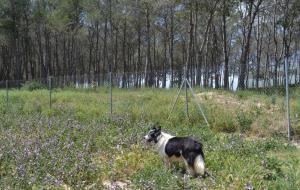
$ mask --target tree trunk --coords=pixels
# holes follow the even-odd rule
[[[168,33],[168,26],[167,15],[165,15],[164,19],[165,29],[164,36],[164,40],[163,45],[164,43],[164,58],[163,63],[162,76],[163,74],[162,88],[166,88],[166,63],[168,62],[167,55],[167,49]]]
[[[252,13],[253,6],[255,6],[253,1],[250,2],[249,13],[248,12],[249,20],[247,31],[246,40],[243,53],[242,54],[240,60],[240,65],[241,65],[240,69],[240,73],[239,78],[238,87],[243,90],[246,86],[245,87],[245,82],[247,71],[247,61],[250,51],[250,43],[252,31],[254,20],[259,10],[259,7],[262,2],[262,0],[259,0],[258,3],[255,8],[254,12]]]
[[[228,89],[229,87],[229,58],[227,48],[227,30],[226,15],[224,11],[223,12],[222,18],[223,24],[223,45],[224,61],[224,89]],[[225,4],[225,1],[222,2]]]
[[[142,84],[139,83],[139,79],[138,75],[140,72],[140,68],[142,63],[141,54],[141,27],[139,23],[138,28],[138,53],[137,68],[137,76],[136,87],[138,87]]]
[[[123,58],[122,56],[123,62],[123,69],[122,84],[122,88],[125,88],[127,78],[126,77],[126,70],[127,65],[126,60],[127,62],[126,55],[126,47],[127,49],[126,44],[127,42],[126,41],[127,31],[126,33],[127,29],[127,22],[125,17],[125,19],[123,29],[123,40],[122,44],[123,42],[122,54]]]
[[[147,47],[146,70],[147,70],[149,66],[150,71],[148,75],[147,71],[145,72],[146,78],[148,80],[144,80],[147,82],[146,86],[151,87],[153,84],[153,69],[151,59],[151,46],[150,29],[150,17],[149,8],[147,8],[146,11],[146,33]]]
[[[170,87],[172,88],[174,85],[174,11],[175,5],[172,5],[171,8],[170,14],[171,18],[170,33],[170,62],[171,72],[171,76]]]
[[[262,38],[260,34],[261,33],[260,28],[260,18],[258,13],[257,22],[257,37],[256,42],[257,42],[256,63],[257,64],[256,69],[256,86],[257,90],[259,88],[260,72],[260,66],[262,47]]]
[[[108,63],[108,58],[107,43],[108,26],[108,19],[106,15],[105,14],[105,19],[104,34],[104,38],[103,53],[102,55],[103,59],[102,74],[102,81],[101,83],[102,85],[105,79],[106,72],[106,68]]]

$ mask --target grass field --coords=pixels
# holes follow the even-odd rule
[[[104,88],[79,90],[74,89],[54,90],[51,111],[49,108],[48,91],[43,89],[31,91],[25,90],[13,90],[9,92],[9,107],[6,106],[5,91],[0,91],[0,189],[107,189],[111,188],[138,189],[300,189],[300,149],[286,141],[286,127],[284,97],[277,95],[267,95],[248,91],[233,93],[222,91],[211,90],[203,92],[197,89],[197,101],[201,102],[210,125],[208,128],[191,98],[189,106],[190,116],[188,120],[185,116],[184,105],[184,97],[180,97],[174,112],[170,115],[169,111],[176,95],[176,90],[143,89],[136,90],[132,89],[127,90],[113,89],[113,117],[109,115],[108,91]],[[180,170],[184,165],[178,164],[170,169],[166,169],[157,153],[149,146],[144,143],[142,138],[154,122],[159,122],[164,130],[172,134],[182,136],[192,136],[203,143],[207,170],[212,175],[203,179],[185,177]],[[300,130],[300,125],[296,117],[300,112],[300,96],[299,89],[295,89],[292,95],[291,101],[294,137],[299,140]]]

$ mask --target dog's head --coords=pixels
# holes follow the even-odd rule
[[[144,139],[148,142],[150,142],[155,141],[153,142],[157,143],[159,138],[161,135],[161,128],[159,125],[158,127],[154,126],[148,133],[145,137],[144,135]]]

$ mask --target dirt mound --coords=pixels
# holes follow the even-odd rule
[[[212,108],[212,114],[218,113],[221,110],[231,115],[234,121],[238,125],[242,125],[251,120],[250,130],[246,133],[251,136],[263,137],[268,136],[275,133],[277,134],[282,133],[286,131],[286,120],[284,110],[279,106],[281,102],[272,102],[272,99],[266,96],[241,96],[234,94],[221,91],[223,92],[203,92],[196,95],[198,99],[201,103],[205,104]],[[238,117],[240,113],[242,113],[242,117]],[[244,120],[246,115],[248,120]]]
[[[235,98],[229,95],[219,94],[215,92],[205,92],[197,94],[197,96],[199,99],[199,100],[204,102],[207,101],[212,101],[217,104],[221,106],[222,105],[227,106],[229,105],[235,107],[239,107],[244,106],[242,102],[239,101]]]
[[[238,111],[236,110],[248,111],[253,108],[255,108],[259,109],[268,113],[272,113],[277,112],[280,110],[279,106],[274,104],[267,104],[263,101],[258,98],[241,99],[234,95],[228,93],[208,92],[204,92],[197,94],[197,98],[198,97],[200,102],[211,102],[217,105],[217,106],[221,106],[227,109]]]

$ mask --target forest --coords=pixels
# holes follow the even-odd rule
[[[0,189],[105,189],[109,190],[116,189],[183,189],[187,190],[210,189],[278,189],[299,190],[300,184],[300,0],[83,0],[0,0]],[[169,140],[179,137],[189,137],[201,143],[205,157],[205,176],[191,176],[184,165],[197,158],[190,157],[173,164],[166,164],[159,154],[167,154],[165,148],[157,152],[154,145],[163,134],[159,134],[153,143],[146,142],[145,136],[151,128],[157,124],[161,126],[162,131],[172,135]],[[190,143],[184,144],[177,147],[190,147]]]
[[[284,61],[288,63],[291,84],[300,84],[300,1],[296,0],[186,0],[182,1],[174,0],[0,0],[0,81],[9,80],[37,80],[44,79],[50,76],[59,78],[60,82],[84,80],[95,83],[99,85],[106,80],[109,73],[121,80],[121,87],[172,87],[179,84],[186,75],[192,85],[228,89],[232,84],[234,78],[238,78],[238,89],[275,87],[284,84]]]

